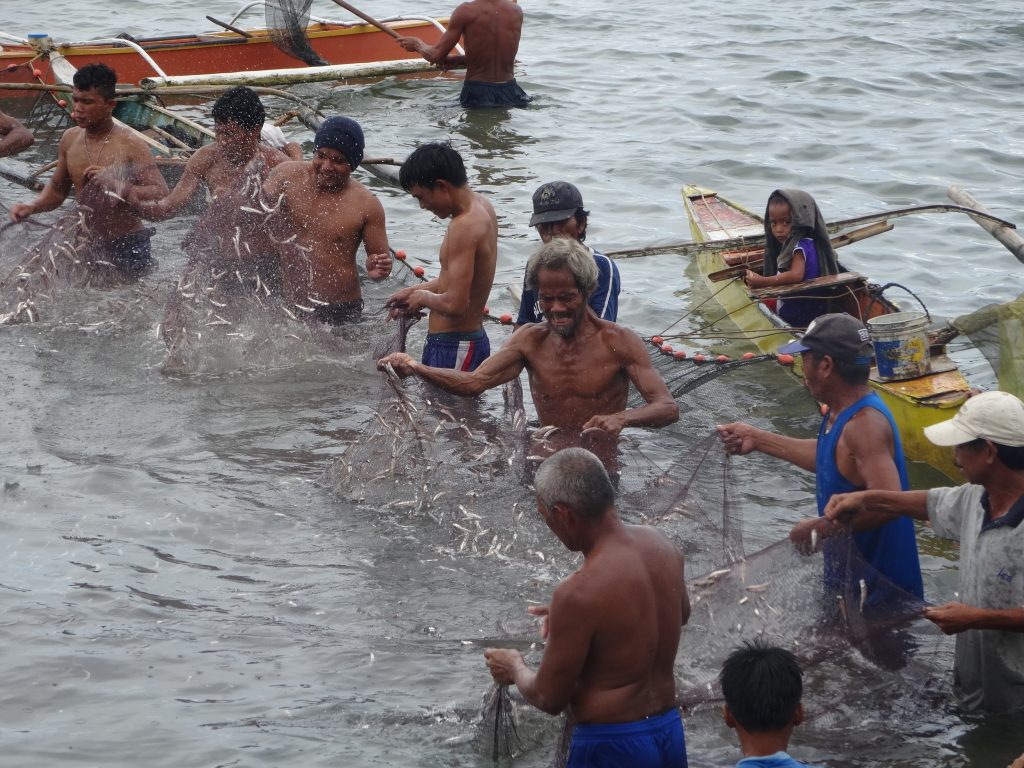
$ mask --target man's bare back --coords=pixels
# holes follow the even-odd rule
[[[385,278],[390,270],[384,211],[380,201],[363,185],[349,177],[339,190],[326,190],[318,186],[313,162],[288,162],[276,168],[264,186],[264,193],[272,205],[280,199],[282,213],[285,219],[282,241],[296,235],[294,242],[300,248],[289,248],[282,255],[283,292],[287,301],[300,303],[323,302],[332,304],[360,300],[361,292],[355,254],[361,242],[366,247],[368,272],[373,279]]]
[[[682,553],[654,528],[624,525],[614,507],[614,489],[598,458],[584,449],[571,448],[556,453],[539,466],[535,479],[538,514],[568,550],[584,554],[584,564],[555,588],[549,606],[532,606],[529,612],[545,617],[541,633],[547,640],[539,667],[533,672],[517,650],[488,648],[485,653],[486,664],[497,684],[515,684],[527,702],[552,715],[567,709],[574,722],[569,765],[686,765],[685,741],[678,709],[673,668],[683,624],[688,621],[690,612]]]
[[[491,83],[505,83],[514,80],[514,65],[520,41],[523,21],[523,10],[512,0],[472,0],[457,6],[450,19],[448,29],[436,45],[430,47],[418,38],[401,38],[399,42],[408,50],[418,52],[429,61],[444,68],[466,64],[466,79]],[[465,57],[450,54],[461,38],[464,43]]]
[[[581,568],[556,586],[550,606],[548,644],[558,643],[561,629],[570,627],[571,637],[585,631],[589,636],[587,656],[571,698],[570,708],[578,723],[628,722],[663,712],[677,705],[673,667],[682,627],[688,615],[688,600],[685,588],[683,558],[680,552],[655,529],[639,526],[622,526],[620,531],[603,539],[586,557]]]

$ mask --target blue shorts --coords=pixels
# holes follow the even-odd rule
[[[432,367],[451,369],[469,372],[475,370],[490,354],[489,338],[483,328],[474,332],[428,333],[423,352],[422,362]]]
[[[566,768],[618,768],[626,766],[630,768],[687,768],[687,760],[683,726],[678,709],[674,707],[662,714],[651,716],[639,721],[624,723],[577,725],[573,732]]]
[[[153,267],[155,262],[152,257],[150,239],[156,230],[152,228],[146,228],[128,234],[107,243],[106,248],[110,261],[116,265],[126,276],[139,276]]]

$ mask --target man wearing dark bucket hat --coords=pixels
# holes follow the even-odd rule
[[[833,496],[824,510],[829,519],[855,524],[864,515],[901,516],[931,522],[934,534],[960,542],[958,601],[924,609],[923,615],[948,634],[957,634],[953,680],[962,706],[969,711],[1024,712],[1024,523],[1024,402],[1010,393],[992,391],[971,397],[952,419],[924,428],[925,436],[936,445],[953,447],[955,461],[969,482],[958,487],[905,492],[867,491]]]
[[[864,489],[897,491],[909,488],[903,451],[897,426],[882,400],[868,388],[872,348],[866,327],[849,314],[826,314],[813,321],[802,339],[779,348],[779,353],[800,353],[805,383],[812,396],[827,407],[816,439],[799,439],[771,433],[740,422],[717,427],[728,453],[745,455],[755,450],[780,458],[816,474],[817,517],[799,522],[789,536],[800,549],[808,550],[839,529],[836,524],[822,516],[828,500],[835,494]],[[897,587],[921,599],[923,592],[914,528],[909,518],[896,520],[878,515],[864,515],[855,526],[853,539],[862,558]],[[866,604],[879,605],[887,601],[887,591],[868,577]],[[839,562],[826,556],[826,581],[834,583]]]
[[[276,228],[280,247],[283,297],[316,320],[333,325],[357,321],[361,318],[362,302],[356,254],[361,242],[366,252],[365,268],[370,279],[381,280],[390,274],[392,266],[385,226],[385,213],[380,201],[351,175],[363,158],[364,138],[360,125],[350,118],[337,116],[325,119],[315,134],[313,160],[284,163],[276,168],[264,184],[264,195],[270,205],[281,204]]]
[[[589,212],[585,210],[580,192],[573,184],[563,181],[557,181],[542,184],[533,194],[533,214],[529,223],[536,228],[543,243],[548,243],[554,237],[567,237],[583,244],[586,234]],[[593,257],[598,268],[597,286],[588,299],[588,304],[600,319],[615,322],[617,317],[618,297],[621,284],[618,268],[611,259],[584,244]],[[516,325],[541,322],[543,318],[537,299],[536,291],[530,288],[524,283]]]

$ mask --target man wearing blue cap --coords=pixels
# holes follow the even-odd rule
[[[363,158],[364,138],[360,125],[350,118],[337,116],[324,120],[315,134],[313,160],[284,163],[274,170],[264,185],[264,194],[270,206],[279,205],[280,216],[277,220],[282,270],[282,288],[285,300],[318,321],[333,325],[357,321],[361,318],[362,302],[356,254],[361,242],[366,252],[365,268],[370,279],[380,280],[388,276],[392,269],[383,205],[367,188],[351,176]]]
[[[800,353],[805,384],[813,397],[826,406],[817,439],[800,439],[778,435],[740,422],[717,427],[726,449],[731,454],[745,455],[755,450],[780,458],[816,474],[818,517],[797,523],[789,537],[800,549],[809,550],[840,529],[837,524],[823,517],[825,507],[832,495],[862,489],[897,491],[910,487],[898,428],[884,403],[868,386],[872,349],[867,329],[858,319],[844,313],[825,314],[812,322],[802,339],[779,348],[779,353]],[[888,516],[867,514],[859,518],[853,529],[855,544],[864,560],[905,593],[921,598],[923,591],[913,523],[908,519],[891,520]],[[879,605],[887,600],[887,591],[868,577],[868,594],[863,598],[867,605]],[[826,576],[839,564],[826,560]]]

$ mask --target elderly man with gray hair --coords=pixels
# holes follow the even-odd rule
[[[527,284],[536,290],[544,322],[528,325],[516,331],[500,349],[472,372],[428,367],[399,352],[382,358],[378,364],[382,369],[389,364],[402,376],[414,375],[457,395],[474,396],[516,378],[525,367],[528,373],[530,387],[540,424],[559,427],[559,443],[570,437],[578,443],[582,434],[598,448],[614,442],[623,428],[630,426],[662,427],[678,420],[678,406],[651,362],[644,344],[636,333],[613,323],[600,320],[588,306],[587,299],[597,283],[597,269],[593,257],[578,241],[558,237],[543,245],[531,256],[527,268]],[[639,408],[626,407],[630,382],[647,402]]]
[[[515,684],[527,702],[552,715],[567,709],[571,721],[575,723],[567,766],[600,765],[686,767],[684,730],[678,710],[673,666],[681,633],[690,613],[682,553],[655,528],[623,524],[615,508],[613,486],[599,459],[585,449],[567,448],[546,459],[534,477],[540,516],[568,550],[584,554],[583,565],[555,587],[549,606],[532,606],[529,612],[545,617],[541,632],[547,641],[538,670],[532,671],[517,650],[487,648],[485,659],[493,677],[500,684]]]

